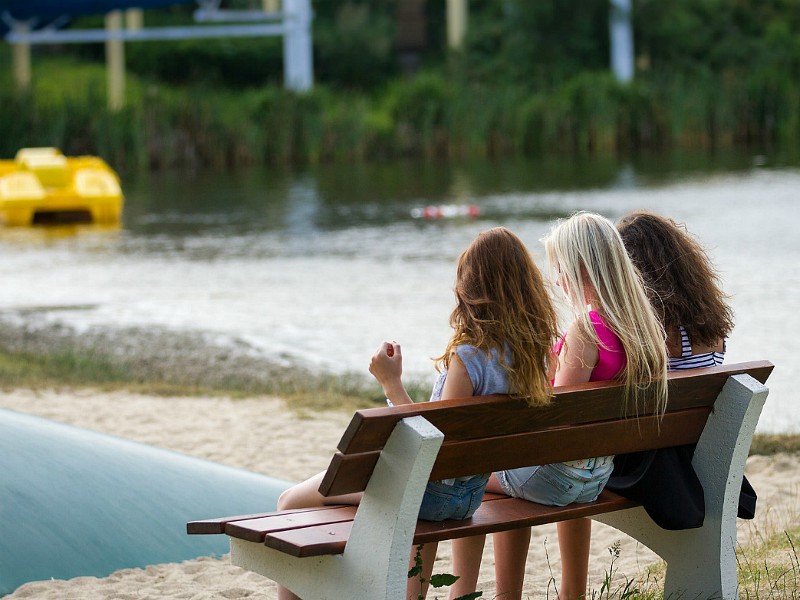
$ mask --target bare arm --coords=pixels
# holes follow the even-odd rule
[[[596,344],[584,341],[580,335],[577,322],[573,322],[568,329],[565,338],[565,343],[558,361],[554,382],[554,386],[560,386],[588,382],[591,376],[592,371],[598,362],[599,354]]]
[[[402,384],[402,355],[400,345],[394,342],[384,342],[372,357],[369,370],[381,385],[387,398],[394,405],[414,403]],[[452,352],[447,374],[442,393],[442,399],[470,397],[474,394],[473,387],[466,368],[456,353]]]
[[[560,593],[569,598],[585,597],[588,568],[591,533],[591,520],[584,518],[558,522],[558,538],[560,554],[562,561],[562,572]],[[580,336],[577,322],[573,322],[568,329],[557,369],[554,385],[558,386],[581,383],[589,381],[593,369],[597,364],[599,357],[597,345],[591,342],[585,342]]]
[[[442,400],[454,398],[460,398],[469,397],[474,395],[474,389],[466,368],[456,352],[451,352],[447,374],[442,393]]]

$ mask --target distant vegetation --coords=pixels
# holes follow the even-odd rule
[[[69,154],[99,153],[119,168],[213,167],[380,160],[402,157],[487,157],[629,153],[642,149],[747,147],[759,151],[800,148],[800,0],[634,0],[637,71],[634,84],[618,84],[608,71],[608,0],[471,0],[468,34],[463,52],[448,52],[445,45],[444,2],[426,2],[426,45],[413,56],[418,65],[412,74],[401,68],[401,53],[394,47],[397,0],[313,1],[316,87],[310,94],[296,95],[282,89],[281,42],[274,38],[127,44],[128,106],[116,114],[105,109],[105,70],[101,45],[33,49],[34,91],[22,98],[12,90],[9,47],[0,47],[0,103],[0,156],[9,157],[21,146],[56,145]],[[147,13],[148,26],[189,20],[189,8]],[[87,22],[100,26],[99,17]]]

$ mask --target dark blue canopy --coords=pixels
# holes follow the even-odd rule
[[[38,17],[45,21],[63,16],[73,17],[96,14],[104,14],[113,10],[133,8],[141,8],[145,9],[158,8],[181,4],[192,4],[195,0],[0,0],[0,15],[7,13],[16,20],[26,20]]]

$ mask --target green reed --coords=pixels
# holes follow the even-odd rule
[[[336,90],[319,85],[309,93],[299,95],[275,86],[238,90],[197,85],[180,87],[127,77],[127,107],[114,113],[105,107],[105,67],[68,59],[45,58],[36,61],[33,92],[20,96],[11,89],[10,81],[0,82],[0,100],[7,109],[0,112],[0,154],[7,158],[25,146],[54,145],[67,154],[99,154],[121,169],[188,167],[204,168],[386,160],[404,157],[439,158],[617,154],[670,147],[710,149],[737,146],[758,148],[797,147],[800,142],[800,83],[778,69],[716,74],[698,69],[690,74],[642,73],[633,84],[621,84],[606,72],[582,72],[552,89],[531,89],[523,84],[485,85],[431,71],[398,80],[372,93]]]

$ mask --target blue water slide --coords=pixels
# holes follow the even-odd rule
[[[74,17],[97,14],[104,14],[113,10],[134,8],[151,9],[183,4],[194,4],[196,0],[0,0],[0,15],[6,13],[12,18],[18,20],[25,20],[34,19],[47,20],[64,16]]]
[[[4,523],[0,543],[0,596],[7,595],[26,582],[87,576],[103,577],[119,569],[186,560],[200,556],[225,554],[229,549],[226,535],[186,535],[186,522],[228,515],[257,513],[275,510],[278,495],[291,484],[285,481],[131,441],[0,408],[0,522]]]

